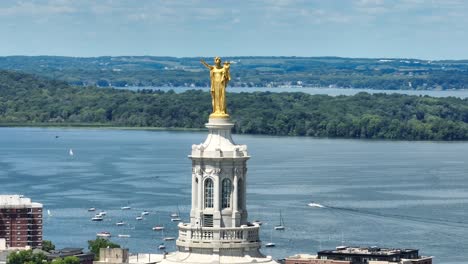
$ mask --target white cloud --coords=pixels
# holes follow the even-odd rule
[[[16,1],[13,5],[6,7],[0,8],[0,15],[5,16],[38,15],[44,15],[67,14],[76,12],[76,8],[71,4],[71,1],[61,0],[51,0],[49,1]]]

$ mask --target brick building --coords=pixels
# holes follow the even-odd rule
[[[351,261],[336,260],[330,259],[320,259],[315,255],[303,254],[299,254],[286,258],[285,260],[285,264],[351,264]]]
[[[31,198],[26,198],[21,195],[0,195],[0,238],[4,238],[6,243],[6,248],[39,248],[42,246],[43,206],[39,203],[31,202]]]

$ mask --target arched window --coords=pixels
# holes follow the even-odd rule
[[[222,208],[228,208],[230,207],[231,197],[232,188],[232,184],[230,179],[224,179],[222,182]]]
[[[214,195],[213,188],[214,185],[212,179],[206,179],[204,184],[205,190],[204,195],[205,193],[205,208],[213,208],[213,193]]]
[[[242,209],[243,205],[243,184],[242,179],[240,179],[238,180],[237,189],[237,205],[239,210]]]

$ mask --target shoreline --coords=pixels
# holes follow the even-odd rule
[[[64,124],[36,123],[0,123],[0,128],[46,128],[79,129],[97,129],[120,130],[129,130],[152,131],[189,131],[195,132],[208,131],[208,128],[191,128],[169,127],[139,127],[117,126],[101,124],[77,123],[69,124],[71,123]],[[398,141],[407,142],[423,142],[446,143],[453,143],[468,142],[468,139],[454,140],[435,140],[399,139],[371,138],[340,137],[330,137],[308,136],[275,135],[269,134],[260,134],[238,133],[232,132],[232,134],[243,135],[252,135],[276,137],[298,137],[302,138],[325,139],[359,140],[364,141],[379,141],[394,142]]]
[[[65,124],[63,123],[59,124],[41,123],[0,123],[0,128],[5,127],[9,127],[13,128],[15,127],[22,128],[20,127],[41,128],[62,128],[85,129],[102,129],[125,130],[143,130],[166,131],[206,131],[209,129],[203,128],[191,128],[169,127],[139,127],[123,126],[119,126],[103,124],[73,123],[74,124],[69,123]]]

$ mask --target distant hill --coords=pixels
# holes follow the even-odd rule
[[[228,93],[228,111],[236,123],[233,132],[253,134],[355,138],[384,139],[429,140],[468,140],[468,99],[423,97],[397,94],[372,94],[362,93],[352,96],[340,96],[312,95],[298,92],[292,93],[251,92],[253,93]],[[96,87],[82,87],[72,86],[62,81],[57,81],[22,73],[6,71],[0,71],[0,125],[7,126],[115,126],[138,127],[183,128],[203,128],[211,111],[210,93],[199,90],[191,90],[178,94],[172,91],[166,92],[149,90],[133,91],[118,89],[104,89]]]
[[[283,86],[292,87],[300,86],[307,87],[330,87],[382,89],[435,89],[439,90],[468,88],[468,60],[454,60],[434,61],[411,59],[400,59],[378,58],[374,59],[358,58],[323,57],[227,57],[222,59],[231,61],[233,78],[230,85],[234,87],[279,87]],[[209,85],[209,78],[205,68],[200,63],[200,58],[185,58],[142,56],[96,57],[87,58],[42,56],[10,56],[0,58],[0,69],[20,71],[65,81],[71,84],[83,86],[94,85],[105,87],[113,86],[117,87],[130,86],[165,86],[174,87],[183,86],[187,87],[194,86],[204,87]],[[213,58],[205,58],[211,65]]]

